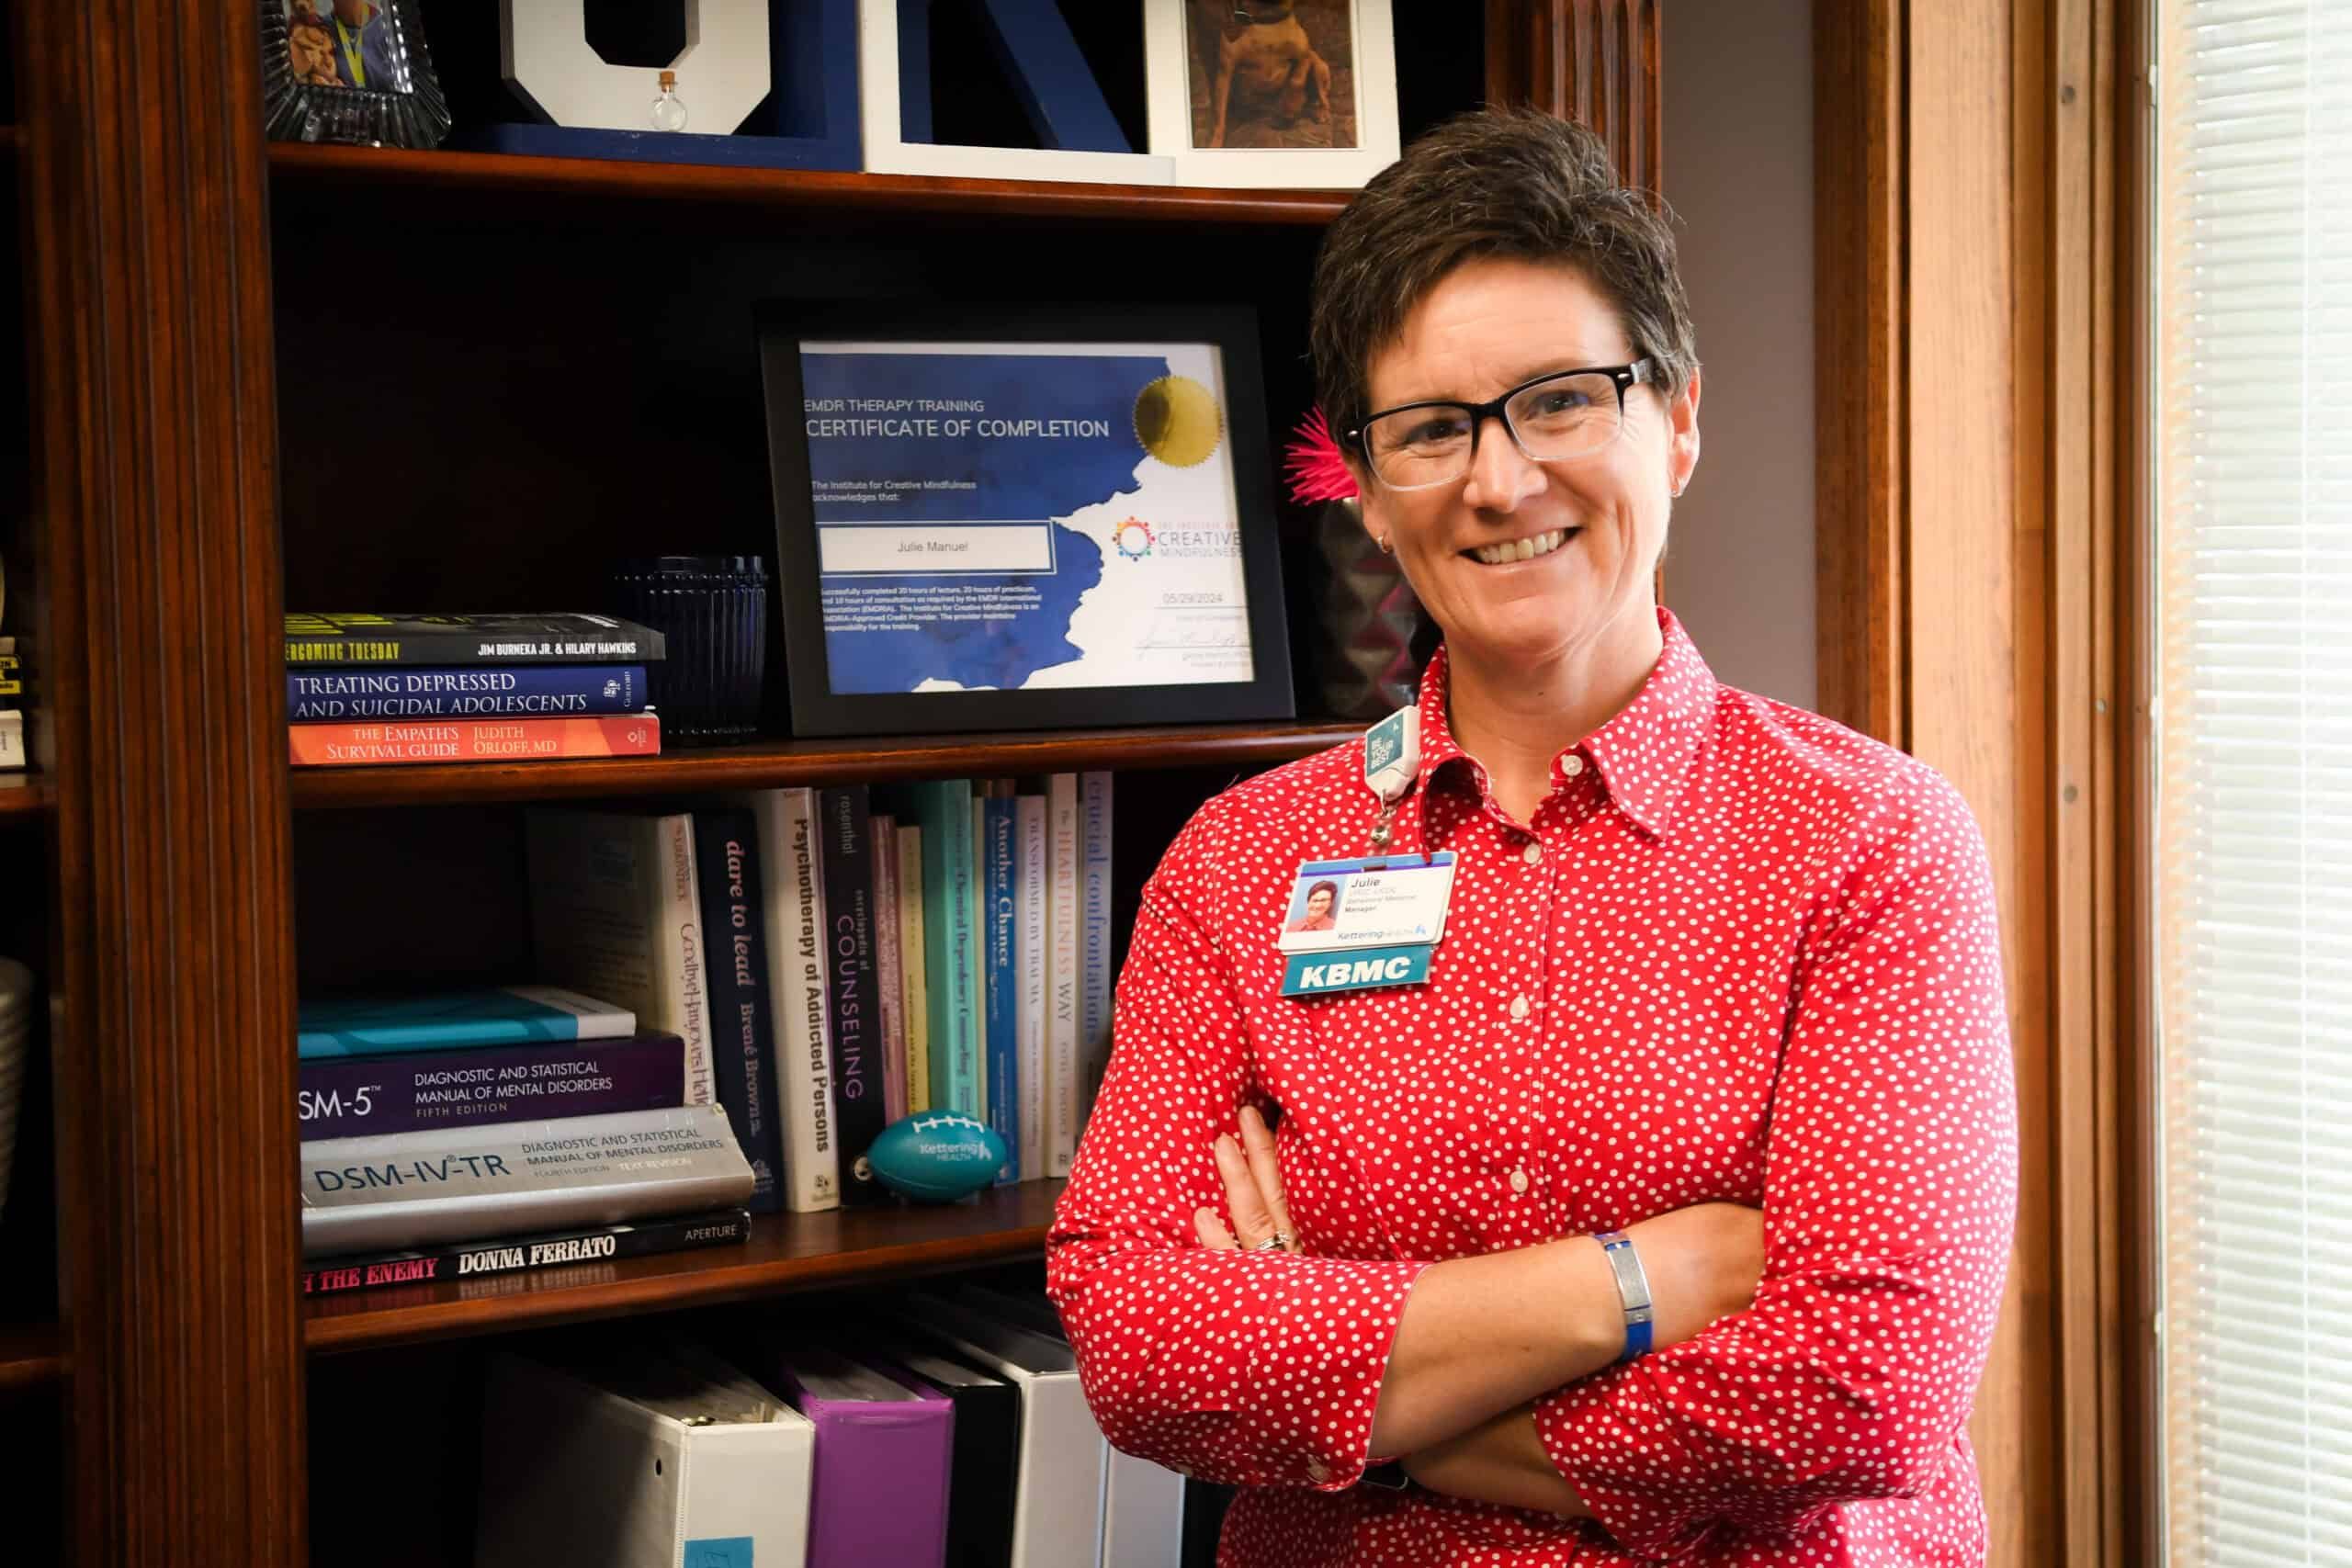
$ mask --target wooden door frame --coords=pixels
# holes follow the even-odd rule
[[[2145,1049],[2138,840],[2145,742],[2139,468],[2141,146],[2138,115],[2143,27],[2133,0],[1818,0],[1815,8],[1818,671],[1823,711],[1933,762],[1963,791],[1984,828],[2000,890],[2019,1103],[2021,1198],[2007,1301],[1973,1425],[1997,1568],[2113,1568],[2151,1560],[2154,1475],[2146,1313]]]

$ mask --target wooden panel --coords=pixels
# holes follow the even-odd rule
[[[1035,1181],[984,1192],[972,1203],[758,1216],[752,1238],[741,1246],[668,1254],[526,1275],[447,1281],[312,1299],[305,1314],[305,1340],[314,1351],[345,1350],[485,1334],[635,1313],[672,1310],[798,1291],[866,1283],[1040,1255],[1062,1181]]]
[[[300,1326],[292,1291],[267,1288],[295,1269],[292,1000],[275,504],[277,483],[265,177],[252,7],[164,7],[130,25],[89,7],[17,6],[31,378],[39,426],[33,503],[44,535],[57,769],[55,915],[59,1172],[67,1219],[73,1554],[81,1564],[289,1565],[303,1552]]]
[[[769,741],[644,757],[508,764],[469,764],[302,769],[293,775],[294,801],[303,807],[448,804],[636,795],[858,782],[1172,766],[1255,766],[1303,757],[1352,739],[1362,731],[1356,725],[1325,724],[1193,727],[864,740]]]
[[[2040,514],[2045,678],[2030,724],[2047,738],[2047,759],[2036,780],[2046,836],[2045,880],[2051,1218],[2055,1345],[2063,1561],[2071,1564],[2125,1564],[2123,1499],[2135,1486],[2123,1442],[2124,1303],[2121,1111],[2117,1020],[2119,802],[2115,790],[2118,553],[2115,466],[2120,429],[2115,371],[2121,298],[2115,288],[2117,191],[2115,7],[2090,0],[2039,0],[2021,11],[2017,39],[2018,269],[2023,290],[2017,364],[2040,370],[2018,377],[2019,427],[2041,434],[2019,457],[2020,519]]]
[[[1626,185],[1654,192],[1663,189],[1662,99],[1659,0],[1487,0],[1487,101],[1496,104],[1528,104],[1587,125],[1603,134]]]
[[[1822,5],[1814,8],[1815,77],[1816,444],[1816,705],[1822,713],[1889,744],[1906,746],[1903,694],[1907,661],[1905,462],[1906,290],[1905,44],[1901,7],[1894,4]]]
[[[1915,751],[1959,785],[1984,829],[1998,884],[2020,1116],[2020,1199],[2008,1294],[1973,1425],[1999,1568],[2140,1562],[2124,1537],[2123,1502],[2150,1480],[2144,1453],[2125,1449],[2127,1194],[2129,1059],[2120,1052],[2129,969],[2119,917],[2128,888],[2116,684],[2130,674],[2117,461],[2125,439],[2114,389],[2133,306],[2116,292],[2118,6],[2112,0],[1959,0],[1936,7],[1869,0],[1816,10],[1820,681],[1826,712]]]
[[[1984,833],[1997,884],[2018,1082],[2020,1143],[2018,1226],[2004,1310],[1973,1424],[1992,1531],[1991,1562],[2011,1568],[2060,1562],[2052,1494],[2058,1483],[2051,1338],[2052,1281],[2045,871],[2041,739],[2020,703],[2039,704],[2043,680],[2039,541],[2021,540],[2012,364],[2020,284],[2014,271],[2013,129],[2007,114],[1985,109],[2013,103],[2009,0],[1953,0],[1950,5],[1911,7],[1907,34],[1906,138],[1912,162],[1905,284],[1910,299],[1906,385],[1908,729],[1912,751],[1942,771],[1968,799]]]
[[[2154,553],[2152,321],[2154,231],[2150,219],[2154,107],[2150,80],[2132,63],[2154,58],[2151,7],[2103,8],[2112,54],[2105,68],[2114,170],[2112,336],[2114,447],[2111,472],[2111,535],[2097,554],[2113,618],[2093,705],[2103,720],[2094,744],[2104,764],[2097,793],[2115,807],[2107,859],[2114,897],[2101,922],[2099,972],[2112,981],[2110,1025],[2115,1067],[2118,1261],[2121,1280],[2120,1454],[2112,1469],[2122,1513],[2105,1568],[2156,1562],[2162,1549],[2164,1499],[2156,1323],[2162,1256],[2157,1242],[2157,1105],[2162,1072],[2155,1036],[2153,858],[2144,848],[2154,842]]]

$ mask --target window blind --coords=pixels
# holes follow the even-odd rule
[[[2352,0],[2159,0],[2154,287],[2157,583],[2156,933],[2163,1066],[2164,1389],[2167,1538],[2171,1568],[2352,1564]]]

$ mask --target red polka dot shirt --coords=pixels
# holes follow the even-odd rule
[[[1275,938],[1298,863],[1372,852],[1361,740],[1246,782],[1204,805],[1148,884],[1116,998],[1114,1055],[1048,1240],[1048,1277],[1101,1427],[1119,1449],[1242,1490],[1227,1516],[1218,1562],[1241,1567],[1680,1562],[1871,1567],[1984,1563],[1986,1525],[1965,1422],[1993,1332],[2011,1241],[2017,1178],[2014,1091],[1993,891],[1981,836],[1957,792],[1925,764],[1813,714],[1720,685],[1669,613],[1662,658],[1634,704],[1554,762],[1551,791],[1526,826],[1509,819],[1447,728],[1443,652],[1423,678],[1419,779],[1398,812],[1396,850],[1451,849],[1460,857],[1446,930],[1426,985],[1285,999]],[[1706,1200],[1763,1208],[1767,1269],[1752,1307],[1685,1343],[1564,1385],[1536,1404],[1539,1437],[1593,1520],[1359,1485],[1385,1362],[1414,1280],[1430,1263],[1613,1229]],[[1280,1111],[1276,1141],[1302,1257],[1204,1249],[1190,1216],[1224,1197],[1207,1146],[1247,1102]]]

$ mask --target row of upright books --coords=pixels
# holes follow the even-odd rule
[[[1186,1482],[1173,1472],[1110,1449],[1090,1414],[1060,1324],[1043,1296],[965,1286],[906,1295],[859,1313],[855,1329],[774,1321],[703,1339],[606,1333],[554,1339],[491,1358],[475,1557],[481,1568],[615,1568],[646,1562],[719,1563],[776,1568],[1177,1568],[1184,1532]]]
[[[937,1110],[962,1112],[995,1129],[1007,1153],[997,1184],[1066,1175],[1110,1045],[1111,775],[1063,773],[1036,779],[768,790],[686,811],[529,810],[526,829],[536,973],[531,985],[393,998],[305,999],[299,1044],[307,1293],[518,1269],[741,1238],[751,1213],[895,1202],[865,1157],[888,1123]]]
[[[285,618],[290,761],[296,766],[514,761],[659,753],[661,725],[648,694],[648,666],[663,660],[662,634],[619,618],[590,615],[381,615],[288,613]]]

